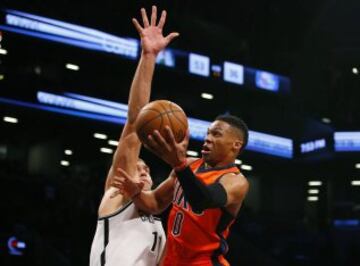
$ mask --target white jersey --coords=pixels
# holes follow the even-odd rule
[[[129,202],[114,214],[99,218],[91,249],[90,258],[90,266],[148,266],[157,265],[161,257],[165,244],[166,237],[160,219],[141,213],[135,206],[133,202]]]

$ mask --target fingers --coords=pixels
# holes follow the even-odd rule
[[[148,135],[147,148],[151,150],[151,151],[155,153],[155,151],[157,151],[159,146],[157,142],[154,139],[152,135]]]
[[[190,135],[190,130],[188,129],[185,136],[184,140],[182,142],[187,145],[189,143]]]
[[[165,131],[167,135],[169,142],[170,143],[175,146],[176,145],[176,141],[172,131],[169,126],[166,126],[165,129]]]
[[[148,149],[155,153],[159,153],[161,151],[165,149],[166,151],[171,152],[176,145],[177,143],[173,133],[170,127],[166,126],[165,129],[165,134],[166,134],[165,138],[162,136],[158,130],[156,130],[150,135],[148,137],[147,145],[146,145]]]
[[[111,184],[112,186],[118,188],[118,189],[123,188],[124,184],[123,186],[124,181],[120,181],[114,180]]]
[[[154,151],[152,147],[150,145],[152,144],[144,143],[143,142],[143,146],[147,149],[154,153]]]
[[[144,27],[149,27],[149,23],[148,18],[146,12],[147,11],[143,8],[141,8],[141,13]]]
[[[164,25],[166,21],[166,16],[167,14],[165,10],[163,10],[161,14],[161,16],[158,24],[158,28],[163,29]]]
[[[149,138],[149,140],[151,136],[151,140],[152,139],[154,144],[157,146],[156,150],[163,150],[164,148],[168,151],[170,151],[172,150],[169,144],[160,133],[158,130],[155,130],[153,133]]]
[[[123,177],[118,176],[114,176],[113,179],[114,184],[115,182],[118,183],[123,183],[128,179]]]
[[[113,179],[112,184],[121,184],[125,183],[128,179],[118,176],[114,176]]]
[[[145,182],[143,181],[142,180],[139,184],[139,189],[142,190],[143,190],[144,186],[145,186]]]
[[[154,140],[160,145],[166,145],[166,142],[164,138],[160,133],[158,130],[154,130],[153,134],[152,135]]]
[[[139,23],[134,17],[132,20],[132,21],[135,27],[139,34],[141,33],[143,29]]]
[[[131,179],[131,177],[126,171],[121,168],[117,168],[117,173],[118,173],[122,176],[117,178],[120,178],[118,179],[123,178],[125,181],[125,177],[127,179]]]
[[[175,32],[168,34],[165,38],[169,44],[169,42],[170,42],[175,38],[179,36],[179,33]]]
[[[151,26],[156,26],[157,12],[157,8],[156,6],[152,6],[151,22]]]

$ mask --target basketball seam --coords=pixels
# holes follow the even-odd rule
[[[172,132],[174,132],[174,130],[173,123],[172,123],[169,113],[171,112],[165,111],[166,116],[167,115],[171,129]],[[163,105],[161,104],[160,104],[164,110],[166,110],[168,109],[165,109]],[[170,109],[172,112],[170,113],[174,113],[173,112],[171,109],[170,103],[169,105]]]
[[[173,111],[168,111],[162,112],[156,116],[154,117],[150,120],[149,120],[140,127],[139,130],[140,131],[147,125],[153,121],[154,120],[160,117],[161,117],[161,120],[160,129],[163,123],[163,121],[162,116],[168,113],[182,112],[179,110],[171,110]],[[154,111],[159,112],[158,110],[150,109],[144,109],[146,110],[150,110]]]
[[[155,109],[149,108],[145,109],[142,111],[148,110],[156,112],[160,113],[159,114],[151,119],[147,121],[140,127],[138,131],[142,131],[143,128],[154,120],[158,118],[160,116],[161,118],[162,114],[162,113]]]
[[[163,116],[165,114],[169,113],[182,112],[179,110],[172,110],[174,111],[169,111],[163,112],[158,115],[157,116],[152,118],[153,119],[149,120],[141,126],[139,130],[140,130],[146,125],[159,117]],[[147,109],[145,110],[149,110],[151,109]]]
[[[171,107],[173,106],[170,106],[170,110],[172,110],[174,114],[173,115],[185,128],[186,126],[185,122],[184,124],[182,120],[178,118],[175,114],[175,112],[183,112],[180,110],[173,110]]]

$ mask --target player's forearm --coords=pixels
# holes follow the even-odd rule
[[[121,136],[119,140],[119,144],[113,158],[113,167],[115,168],[119,167],[124,169],[133,175],[135,167],[132,167],[136,162],[139,155],[141,144],[135,133],[135,121],[142,107],[149,102],[151,89],[151,84],[155,66],[156,55],[150,54],[142,54],[134,76],[130,91],[128,104],[128,119]],[[131,169],[128,167],[131,166]]]
[[[137,161],[140,152],[141,144],[135,132],[126,132],[128,133],[123,133],[124,137],[123,135],[119,140],[119,143],[113,157],[112,165],[114,169],[119,168],[125,169],[127,171],[128,167],[126,166],[131,165],[133,169]],[[133,175],[134,173],[132,172],[128,172]]]
[[[152,53],[142,53],[141,57],[134,76],[131,87],[130,92],[128,104],[129,109],[128,110],[128,123],[134,124],[138,115],[142,107],[148,103],[150,98],[151,86],[153,76],[155,67],[156,59],[156,54]]]
[[[168,204],[165,203],[158,199],[153,191],[141,191],[139,194],[132,198],[133,201],[138,208],[143,211],[149,214],[158,214],[162,212],[167,208]]]
[[[112,164],[108,173],[105,184],[105,191],[110,187],[112,182],[115,175],[114,171],[118,168],[124,169],[126,171],[131,175],[135,175],[136,168],[135,166],[140,152],[141,144],[138,138],[134,132],[131,134],[127,134],[124,138],[119,140],[119,143],[112,160]]]
[[[187,167],[176,171],[177,178],[181,185],[183,189],[185,196],[189,202],[193,210],[200,211],[205,210],[203,209],[224,207],[227,202],[227,194],[224,188],[221,184],[217,182],[210,185],[206,185],[199,180],[197,178],[188,165]]]

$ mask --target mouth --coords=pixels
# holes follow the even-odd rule
[[[206,155],[210,154],[211,151],[209,147],[205,145],[204,144],[201,151],[202,155]]]
[[[141,180],[143,182],[150,185],[151,184],[149,180],[145,177],[142,177]]]

